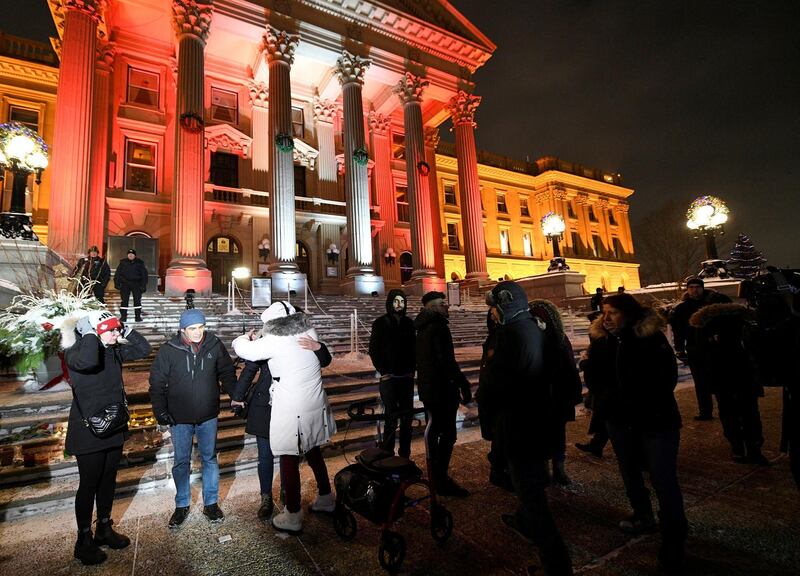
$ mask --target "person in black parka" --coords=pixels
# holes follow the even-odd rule
[[[369,347],[369,354],[375,368],[380,374],[380,393],[385,412],[408,411],[413,407],[415,359],[415,331],[413,321],[407,317],[407,298],[402,290],[394,289],[389,291],[386,301],[386,314],[376,318],[372,325]],[[412,414],[409,413],[400,418],[399,455],[406,458],[410,457]],[[381,448],[394,454],[397,418],[388,418],[385,425],[383,442]]]
[[[112,403],[126,401],[122,376],[122,362],[146,357],[151,351],[150,344],[137,332],[129,328],[124,329],[126,343],[118,342],[123,326],[117,318],[105,310],[91,312],[79,320],[75,329],[80,337],[72,344],[72,330],[62,325],[62,347],[70,344],[65,353],[65,359],[74,396],[70,411],[65,447],[67,453],[76,456],[80,480],[75,499],[75,511],[78,533],[74,554],[83,564],[99,564],[107,558],[99,546],[121,549],[131,544],[129,538],[113,530],[111,516],[116,480],[116,473],[122,454],[123,443],[128,435],[127,428],[106,438],[96,437],[82,421]],[[97,524],[94,539],[91,532],[93,508],[97,503]]]
[[[105,259],[100,257],[97,246],[91,246],[88,250],[88,256],[80,258],[73,271],[73,276],[78,277],[78,293],[84,284],[92,282],[92,291],[96,299],[104,303],[104,298],[106,287],[110,279],[110,269],[108,264]]]
[[[137,322],[142,320],[142,311],[141,296],[147,290],[148,272],[143,261],[137,257],[135,249],[131,248],[127,253],[126,257],[120,261],[115,272],[114,280],[115,286],[120,292],[121,299],[120,316],[123,322],[127,320],[127,315],[129,308],[130,296],[133,295],[135,318]]]

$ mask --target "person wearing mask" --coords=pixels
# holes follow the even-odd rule
[[[432,291],[422,296],[423,308],[414,320],[414,325],[417,331],[416,349],[417,376],[419,396],[431,421],[428,437],[428,453],[431,460],[433,481],[437,494],[445,496],[466,497],[470,493],[449,476],[449,464],[457,437],[456,422],[459,403],[466,405],[472,401],[471,386],[456,362],[452,337],[449,326],[449,307],[442,292]]]
[[[603,403],[607,428],[633,514],[618,524],[624,532],[637,535],[657,530],[649,492],[644,483],[644,470],[648,472],[658,500],[661,537],[661,545],[658,556],[661,567],[669,571],[680,570],[686,562],[685,546],[688,529],[682,493],[677,478],[677,459],[680,437],[681,419],[674,393],[677,380],[677,361],[663,332],[664,322],[656,312],[639,304],[635,298],[627,294],[614,294],[603,300],[603,315],[590,326],[591,341],[584,366],[588,386]]]
[[[123,322],[127,320],[130,300],[130,296],[133,295],[135,321],[142,321],[142,311],[141,296],[147,290],[148,272],[143,261],[137,257],[136,251],[132,248],[127,251],[126,257],[120,261],[115,272],[114,280],[115,286],[120,292],[121,300],[120,317]]]
[[[81,318],[74,330],[62,325],[62,347],[66,349],[65,358],[73,393],[64,451],[76,457],[79,474],[79,485],[75,498],[75,512],[78,536],[73,555],[85,565],[99,564],[106,560],[107,554],[99,547],[106,546],[112,549],[121,549],[130,545],[130,539],[114,530],[111,516],[116,484],[116,476],[122,453],[123,443],[129,434],[127,428],[104,438],[97,437],[83,420],[113,403],[126,402],[122,373],[122,362],[147,357],[152,349],[142,335],[128,327],[124,327],[117,317],[104,310],[97,310]],[[92,516],[95,503],[97,516],[96,531],[92,536]]]
[[[236,383],[235,370],[230,354],[220,339],[206,329],[206,318],[201,309],[187,309],[181,314],[178,333],[161,346],[150,371],[149,392],[155,417],[160,425],[169,425],[174,449],[173,479],[176,487],[175,509],[168,523],[169,529],[176,529],[184,523],[189,514],[191,498],[190,483],[192,440],[196,437],[198,450],[202,461],[203,513],[212,524],[223,521],[224,515],[218,503],[219,470],[217,461],[216,444],[220,398],[220,383],[229,395]]]
[[[104,299],[106,287],[110,279],[110,269],[105,259],[100,257],[97,246],[91,246],[87,252],[88,256],[80,258],[73,271],[73,277],[78,277],[78,293],[86,285],[91,284],[92,293],[98,301],[105,303]]]
[[[415,359],[415,331],[413,321],[407,317],[407,298],[402,290],[394,289],[389,291],[386,301],[386,314],[377,318],[372,325],[369,347],[369,355],[376,370],[380,375],[379,389],[385,413],[389,414],[399,411],[410,411],[413,407]],[[400,417],[399,447],[398,454],[406,458],[410,457],[412,416],[410,412]],[[385,423],[384,436],[381,447],[388,452],[394,453],[397,423],[398,419],[390,416]]]
[[[259,335],[252,331],[235,339],[232,346],[239,357],[252,362],[267,360],[272,377],[271,393],[272,407],[269,435],[271,451],[280,458],[281,481],[286,503],[285,509],[272,518],[272,526],[279,531],[297,535],[302,531],[303,515],[301,507],[300,459],[303,455],[312,469],[317,484],[318,496],[309,508],[313,512],[333,512],[336,505],[321,449],[336,432],[336,425],[322,382],[319,357],[314,352],[321,346],[308,316],[298,311],[289,303],[280,301],[274,303],[262,313],[263,327]],[[303,346],[309,339],[314,345]]]

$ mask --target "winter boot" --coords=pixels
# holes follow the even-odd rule
[[[315,501],[310,505],[309,510],[316,513],[330,513],[334,512],[336,505],[335,499],[332,492],[324,495],[318,495]]]
[[[107,546],[112,549],[122,549],[130,545],[130,539],[126,536],[117,532],[113,528],[113,520],[109,519],[100,519],[96,525],[96,531],[94,541],[98,546]]]
[[[74,557],[78,559],[83,565],[96,565],[104,562],[107,558],[106,553],[98,547],[93,538],[91,529],[83,531],[79,531],[77,540],[74,549]]]
[[[566,473],[565,469],[565,465],[564,461],[559,461],[553,460],[552,465],[553,470],[552,474],[552,478],[554,482],[558,485],[563,486],[567,486],[571,484],[571,480]]]
[[[302,509],[294,513],[289,512],[288,508],[284,508],[282,512],[275,516],[272,520],[272,525],[276,530],[294,535],[299,535],[302,531],[302,526],[303,518]]]
[[[258,511],[257,515],[259,519],[264,520],[270,518],[272,514],[274,509],[274,505],[271,494],[261,494],[261,505]]]

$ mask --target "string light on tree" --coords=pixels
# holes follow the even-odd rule
[[[728,269],[732,276],[736,278],[747,279],[755,278],[759,271],[763,268],[767,261],[763,256],[761,252],[757,250],[748,236],[744,234],[740,233],[732,250],[728,262]]]

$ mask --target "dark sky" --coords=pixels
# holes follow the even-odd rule
[[[688,202],[702,194],[714,194],[726,200],[733,214],[726,231],[747,233],[772,264],[800,267],[800,2],[793,0],[453,0],[450,1],[499,47],[486,65],[476,73],[477,93],[484,98],[477,115],[479,148],[518,158],[556,155],[566,160],[622,173],[625,185],[635,189],[630,218],[638,220],[672,197]],[[45,0],[0,0],[1,27],[11,33],[45,39],[53,32]]]

